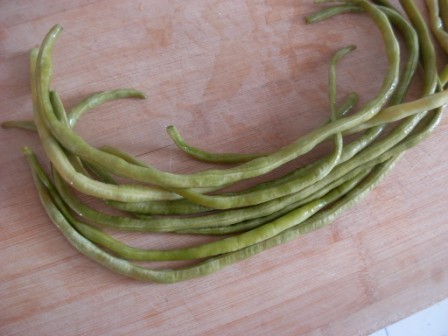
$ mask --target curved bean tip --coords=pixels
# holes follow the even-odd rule
[[[143,92],[142,91],[138,91],[138,96],[137,94],[136,98],[143,99],[147,99],[147,95]]]
[[[54,32],[52,33],[56,32],[59,32],[63,30],[63,27],[59,24],[58,23],[56,24],[52,27],[50,31]]]
[[[5,129],[9,129],[11,128],[10,121],[7,121],[3,122],[0,124],[1,128]]]
[[[310,15],[305,17],[305,22],[306,24],[310,24],[314,23],[313,17]]]
[[[25,146],[22,149],[22,153],[26,156],[30,155],[32,154],[32,150],[29,148],[31,147]]]

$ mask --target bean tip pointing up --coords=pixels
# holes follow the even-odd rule
[[[31,155],[32,153],[32,149],[31,151],[30,147],[26,146],[25,145],[22,149],[23,154],[26,156]]]

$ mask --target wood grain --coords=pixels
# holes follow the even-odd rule
[[[40,205],[20,149],[27,143],[44,157],[35,134],[1,130],[2,149],[0,202],[1,206],[0,239],[0,334],[5,335],[74,335],[241,335],[366,335],[448,296],[448,214],[448,168],[448,123],[445,119],[428,140],[408,152],[391,173],[363,202],[343,215],[328,227],[229,267],[212,276],[172,285],[146,284],[124,278],[106,270],[76,252],[49,221]],[[335,49],[356,43],[358,50],[342,61],[338,69],[338,97],[354,90],[360,94],[363,102],[373,97],[381,83],[386,66],[382,41],[371,22],[363,16],[355,15],[334,18],[330,24],[304,25],[303,17],[317,8],[311,1],[270,0],[220,1],[41,1],[6,1],[0,2],[0,82],[1,120],[31,118],[31,105],[27,69],[29,48],[37,45],[53,24],[60,23],[65,29],[55,48],[55,71],[53,84],[67,105],[72,105],[92,92],[119,87],[135,87],[148,93],[147,101],[121,101],[105,105],[81,119],[77,130],[94,145],[109,144],[130,152],[162,169],[178,172],[190,172],[210,165],[195,162],[178,151],[164,132],[165,125],[175,124],[188,140],[210,150],[251,152],[275,150],[328,119],[326,88],[328,61]],[[164,246],[158,236],[122,234],[122,238],[138,246]],[[182,245],[192,238],[185,236],[169,242],[167,246]],[[310,161],[326,150],[324,145],[305,158]],[[411,92],[418,94],[418,80]]]

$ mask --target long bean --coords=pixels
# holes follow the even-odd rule
[[[418,124],[419,120],[423,117],[420,112],[419,117],[410,119],[396,127],[387,138],[382,139],[376,143],[365,149],[350,160],[339,165],[333,170],[334,174],[356,168],[358,165],[381,155],[400,141],[405,138],[408,133]],[[189,199],[194,199],[194,202],[205,206],[216,207],[217,203],[221,208],[228,207],[234,207],[243,206],[248,203],[242,203],[240,196],[210,196],[204,195],[191,191],[183,191],[178,192]],[[301,187],[307,183],[305,181],[301,186],[302,181],[298,179],[286,183],[280,188],[262,189],[260,192],[256,191],[247,195],[243,200],[244,202],[255,201],[270,197],[275,192],[278,196],[280,193],[291,194],[290,190]],[[315,174],[320,172],[312,171]],[[299,189],[303,192],[303,188]]]
[[[198,205],[187,200],[183,199],[182,200],[166,201],[138,202],[121,202],[107,201],[108,204],[116,208],[121,210],[147,214],[163,215],[176,214],[190,214],[210,210],[210,208]],[[381,134],[380,130],[377,128],[368,131],[362,136],[344,147],[341,156],[340,162],[345,162],[353,157],[376,139]],[[247,192],[263,189],[267,186],[274,186],[302,175],[311,170],[322,161],[319,161],[314,163],[293,172],[282,178],[264,183],[259,184],[247,190]]]
[[[167,231],[176,230],[176,222],[182,230],[191,232],[193,228],[203,226],[209,226],[217,223],[221,226],[235,223],[236,219],[246,221],[254,216],[248,213],[253,213],[259,216],[264,216],[262,221],[253,220],[249,223],[245,223],[244,227],[255,227],[254,224],[258,222],[264,223],[268,217],[265,210],[272,211],[272,206],[268,207],[265,205],[248,210],[246,209],[230,211],[209,216],[202,216],[198,218],[174,219],[158,219],[150,218],[145,221],[136,219],[119,217],[100,213],[90,208],[76,199],[68,190],[63,181],[56,174],[56,184],[60,193],[69,206],[80,215],[97,223],[121,229],[134,230],[142,230]],[[348,52],[354,48],[352,46],[341,50],[334,56],[330,65],[330,76],[329,83],[331,104],[335,105],[335,66],[337,61]],[[339,110],[332,108],[332,120],[339,116],[345,115],[357,100],[357,94],[350,94]],[[304,203],[309,201],[310,196],[306,199],[284,207],[284,209],[293,209]],[[118,152],[124,159],[137,164],[143,164],[122,152]],[[269,215],[274,219],[289,211],[276,211],[276,216]],[[116,153],[118,150],[112,148],[101,148]],[[327,188],[323,194],[321,190],[319,195],[322,196],[333,188]],[[281,208],[278,206],[274,211]],[[231,216],[224,216],[230,214]]]
[[[445,105],[448,104],[448,90],[443,91],[426,96],[420,99],[398,105],[392,106],[385,109],[382,112],[363,124],[350,130],[350,131],[355,133],[367,128],[400,120],[410,116],[416,115],[422,111],[432,110]]]
[[[424,71],[423,95],[427,95],[431,94],[437,89],[438,83],[438,79],[436,63],[435,51],[429,35],[429,31],[421,15],[412,1],[404,0],[400,0],[401,5],[410,19],[417,33],[421,47],[420,50],[420,57]],[[405,150],[415,145],[427,137],[439,123],[441,118],[442,108],[440,106],[429,114],[425,111],[407,118],[409,120],[415,120],[422,121],[422,125],[411,131],[409,136],[399,144],[394,147],[393,151],[397,152],[401,150]]]

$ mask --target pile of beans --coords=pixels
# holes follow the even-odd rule
[[[67,112],[56,91],[50,89],[52,70],[52,49],[62,29],[59,25],[54,26],[45,37],[41,45],[30,52],[31,88],[34,106],[33,121],[12,121],[1,124],[5,128],[24,128],[36,131],[52,168],[51,175],[47,173],[29,147],[23,150],[31,169],[40,198],[49,217],[73,246],[83,254],[116,272],[139,280],[172,283],[210,274],[228,265],[322,227],[333,221],[341,212],[352,206],[377,185],[405,151],[427,138],[441,120],[443,106],[448,102],[448,91],[443,91],[448,79],[448,67],[439,74],[436,62],[436,54],[428,25],[411,0],[400,0],[405,16],[386,1],[348,0],[332,4],[307,17],[307,23],[322,21],[343,13],[359,13],[372,19],[383,37],[388,65],[382,84],[374,98],[357,108],[358,95],[350,93],[339,107],[336,103],[336,63],[356,47],[350,46],[336,51],[329,65],[328,91],[330,116],[326,123],[274,152],[249,154],[229,153],[212,153],[189,145],[173,125],[166,129],[177,146],[195,159],[220,164],[233,164],[228,168],[210,169],[188,174],[178,174],[159,170],[126,153],[111,147],[95,148],[88,143],[72,129],[84,113],[107,101],[125,98],[145,98],[144,94],[137,90],[119,89],[93,94]],[[221,235],[220,239],[188,247],[171,249],[143,249],[127,245],[106,232],[104,228],[126,231],[163,232],[174,234]],[[244,181],[265,175],[309,152],[323,142],[333,143],[331,152],[311,163],[297,167],[286,175],[229,193],[225,188],[237,186]],[[428,0],[429,24],[441,47],[448,53],[448,1]],[[84,203],[73,189],[99,199],[107,205],[119,210],[120,215],[112,215]],[[422,73],[423,83],[420,98],[405,103],[408,88],[418,69]],[[196,260],[187,266],[168,268],[147,268],[138,261],[173,261]],[[401,52],[398,37],[402,39],[406,52]],[[126,183],[117,182],[117,177],[126,178]]]

